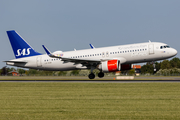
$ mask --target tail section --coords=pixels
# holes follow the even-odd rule
[[[15,57],[18,58],[28,57],[32,56],[41,55],[41,54],[37,52],[23,39],[16,31],[12,30],[13,31],[7,31],[7,34],[9,38],[12,48],[14,52]]]

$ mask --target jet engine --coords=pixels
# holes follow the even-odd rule
[[[121,69],[120,66],[120,61],[118,60],[107,60],[109,61],[104,61],[100,64],[98,68],[101,70],[103,71],[101,72],[110,72],[119,71]]]
[[[98,67],[98,69],[102,70],[102,72],[113,72],[123,70],[128,70],[132,69],[132,65],[130,64],[125,64],[121,65],[120,62],[121,61],[116,59],[114,60],[110,60],[101,62],[101,63]]]

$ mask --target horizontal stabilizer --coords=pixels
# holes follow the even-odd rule
[[[6,65],[17,66],[18,65],[19,66],[23,66],[28,62],[22,61],[11,60],[9,61],[2,61],[7,63],[6,64]]]
[[[2,61],[4,62],[17,63],[26,63],[28,62],[22,61]]]

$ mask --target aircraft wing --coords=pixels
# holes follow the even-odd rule
[[[82,64],[86,66],[96,64],[96,65],[100,63],[102,61],[98,60],[90,60],[84,59],[70,58],[64,57],[57,55],[52,54],[44,45],[42,45],[44,49],[49,57],[58,58],[60,58],[62,61],[67,62],[72,62],[76,64]]]
[[[122,64],[126,62],[126,59],[122,57],[115,58],[103,59],[94,60],[96,59],[90,59],[86,60],[88,59],[84,59],[70,58],[64,57],[59,55],[55,55],[50,52],[44,45],[42,45],[44,49],[49,57],[58,58],[60,58],[62,61],[67,62],[72,62],[76,64],[81,64],[85,66],[93,65],[96,66],[102,62],[102,61],[106,61],[114,59],[117,59],[121,61],[121,65]]]

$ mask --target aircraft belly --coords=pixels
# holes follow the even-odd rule
[[[67,63],[63,63],[62,61],[59,62],[58,60],[57,62],[45,63],[43,64],[42,69],[47,70],[57,70],[61,71],[62,70],[66,70],[64,71],[69,70],[76,69],[76,65],[75,67],[74,63],[69,63],[71,62]]]

